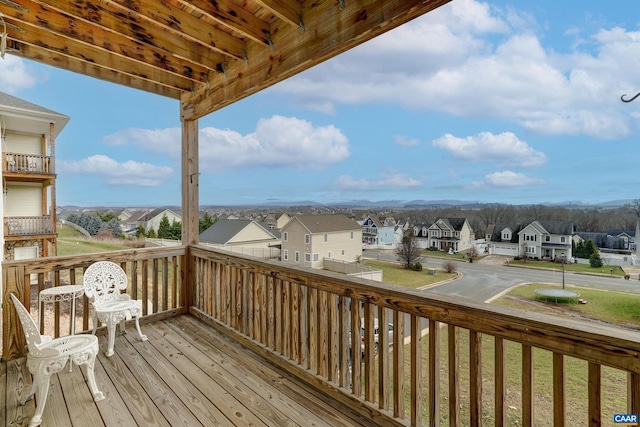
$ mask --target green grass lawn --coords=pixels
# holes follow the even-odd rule
[[[444,270],[436,269],[436,275],[429,275],[427,269],[419,271],[408,270],[399,264],[395,263],[365,259],[362,263],[374,269],[383,271],[383,282],[392,284],[396,284],[412,288],[417,288],[430,285],[442,281],[449,280],[457,275],[454,273],[446,273]]]
[[[587,264],[578,264],[568,263],[564,265],[565,271],[593,274],[602,274],[623,277],[625,274],[624,270],[619,266],[608,266],[606,265],[600,268],[594,268]],[[562,271],[562,264],[548,261],[522,260],[509,260],[509,265],[512,265],[531,268],[542,268],[551,269],[559,271]]]
[[[618,326],[640,330],[640,295],[596,290],[571,286],[566,289],[580,293],[580,298],[586,300],[587,304],[558,304],[551,302],[544,302],[535,298],[535,289],[553,288],[558,286],[546,284],[534,283],[513,288],[507,294],[493,302],[495,304],[522,309],[584,320],[594,320]]]
[[[65,225],[58,224],[57,230],[58,234],[57,243],[57,255],[63,256],[112,251],[128,249],[132,248],[132,241],[118,239],[102,240],[98,240],[87,237],[73,228]]]

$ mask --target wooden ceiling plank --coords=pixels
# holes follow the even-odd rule
[[[165,1],[160,2],[156,0],[102,0],[109,4],[116,5],[128,14],[130,19],[135,18],[159,27],[168,32],[201,44],[232,58],[239,59],[244,59],[246,48],[244,41],[228,33],[217,28],[203,20],[196,17]]]
[[[282,20],[296,27],[299,26],[302,19],[302,7],[300,3],[295,0],[257,0],[255,1],[271,11]]]
[[[50,13],[60,12],[67,22],[72,22],[77,33],[77,26],[85,22],[101,28],[109,34],[119,35],[131,40],[134,46],[141,45],[153,48],[153,53],[162,58],[167,55],[171,55],[199,66],[215,71],[217,64],[225,62],[225,56],[200,44],[195,44],[183,38],[177,37],[167,37],[167,32],[153,26],[145,27],[129,19],[127,15],[122,13],[122,8],[113,9],[102,3],[89,3],[81,0],[61,1],[55,2],[55,7],[49,6],[40,1],[36,3],[31,0],[15,0],[15,2],[30,10],[37,10],[42,6]],[[16,13],[7,11],[6,15],[10,16]],[[91,32],[91,27],[84,28],[84,31]],[[47,22],[48,17],[44,14],[43,21]],[[78,34],[77,36],[80,40],[82,36]],[[182,67],[189,67],[185,63]]]
[[[268,45],[270,40],[270,24],[258,18],[241,7],[229,1],[221,0],[215,2],[206,0],[175,0],[178,4],[195,9],[201,13],[209,16],[212,20],[233,30],[258,43]]]
[[[10,54],[47,65],[64,69],[76,73],[99,79],[105,81],[141,90],[158,95],[175,99],[180,99],[181,91],[175,88],[158,84],[154,82],[136,76],[132,76],[118,71],[107,69],[95,64],[52,52],[44,48],[37,46],[22,44],[15,42]]]
[[[72,43],[45,30],[25,24],[24,28],[27,32],[13,31],[8,31],[8,39],[14,40],[24,44],[38,46],[58,54],[74,58],[116,71],[120,71],[126,74],[142,78],[182,90],[190,90],[195,81],[168,73],[164,70],[134,61],[88,45],[81,46],[77,43]]]
[[[177,76],[196,81],[205,82],[211,70],[192,63],[185,64],[184,60],[180,60],[159,49],[133,41],[119,34],[108,31],[103,28],[81,20],[77,21],[72,26],[68,17],[57,11],[46,9],[37,4],[33,4],[28,13],[18,13],[11,17],[23,28],[38,28],[42,31],[64,38],[69,46],[77,44],[76,51],[82,51],[83,46],[94,46],[121,57],[143,64],[165,70]],[[18,38],[16,38],[26,43],[26,39]],[[36,44],[32,36],[31,43]]]
[[[273,33],[279,37],[274,42],[274,52],[261,51],[249,52],[252,59],[248,64],[237,62],[228,68],[225,75],[218,75],[213,78],[210,88],[199,85],[194,92],[182,94],[181,103],[181,115],[183,120],[197,119],[305,70],[428,12],[451,0],[390,0],[386,1],[372,0],[361,0],[357,2],[346,2],[343,10],[336,5],[319,13],[304,11],[306,32],[301,33],[288,25],[276,28]]]

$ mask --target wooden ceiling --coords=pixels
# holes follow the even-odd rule
[[[71,0],[0,0],[0,8],[8,34],[7,53],[89,76],[180,100],[182,120],[196,119],[307,69],[444,4],[451,0]]]

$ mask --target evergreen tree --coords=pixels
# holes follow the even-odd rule
[[[206,230],[212,225],[216,223],[218,221],[218,217],[212,218],[207,211],[205,213],[202,218],[199,219],[199,234],[200,234]]]
[[[182,227],[181,222],[174,220],[173,221],[170,228],[170,239],[175,240],[181,240],[182,236]]]
[[[594,268],[600,268],[603,266],[603,262],[598,252],[596,250],[589,258],[589,262],[591,267]]]
[[[167,216],[164,214],[159,224],[157,233],[157,237],[163,239],[170,239],[172,238],[171,225]]]

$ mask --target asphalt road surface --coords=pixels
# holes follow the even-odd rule
[[[468,298],[478,302],[487,301],[514,286],[525,283],[545,283],[563,285],[563,276],[560,266],[557,271],[544,270],[503,265],[501,260],[497,263],[490,263],[481,261],[470,263],[462,261],[458,261],[457,270],[463,275],[459,279],[429,288],[424,292],[434,292],[442,294]],[[564,271],[564,282],[566,287],[576,286],[597,289],[640,294],[640,282],[638,278],[627,280],[617,277],[599,276],[575,273]],[[362,253],[364,258],[377,259],[388,261],[397,261],[394,253],[368,250]],[[430,267],[441,268],[444,262],[443,258],[423,258],[422,264],[425,269]]]

